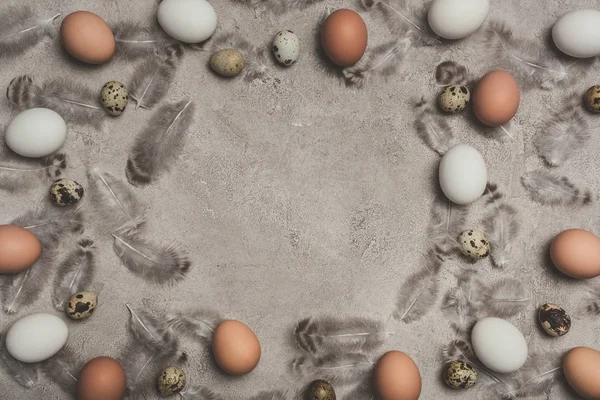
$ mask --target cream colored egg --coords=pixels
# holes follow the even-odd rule
[[[213,54],[210,58],[210,65],[213,70],[220,75],[227,77],[233,77],[239,75],[242,71],[245,65],[244,57],[238,50],[232,49],[222,49]]]
[[[170,366],[163,370],[158,377],[158,387],[159,393],[163,395],[167,395],[174,394],[179,392],[185,387],[186,383],[186,378],[185,374],[183,370],[177,367]]]
[[[116,81],[110,81],[103,86],[101,92],[101,98],[103,106],[110,115],[115,116],[121,115],[124,111],[128,102],[128,91],[124,84]]]
[[[470,100],[470,91],[466,86],[462,85],[450,85],[443,90],[440,94],[438,98],[438,104],[442,110],[448,113],[456,113],[461,111],[465,109],[468,104]]]
[[[82,291],[73,295],[69,300],[66,311],[68,315],[71,319],[77,320],[87,318],[92,314],[95,309],[97,305],[97,296],[95,293],[87,291]]]
[[[487,257],[490,253],[490,243],[488,239],[484,233],[480,231],[476,230],[467,230],[462,232],[459,238],[459,242],[461,246],[461,250],[464,255],[473,259],[481,259]]]

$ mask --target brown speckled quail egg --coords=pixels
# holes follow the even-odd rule
[[[69,300],[66,311],[70,318],[76,320],[88,318],[92,314],[95,309],[97,305],[97,296],[94,292],[86,291],[82,291],[73,295]]]
[[[472,387],[476,382],[478,378],[478,372],[469,364],[459,360],[454,360],[447,363],[444,373],[444,380],[448,386],[454,389],[464,389]]]
[[[213,54],[210,58],[209,62],[210,66],[216,73],[225,77],[234,77],[241,73],[245,65],[245,61],[243,55],[238,50],[232,49],[222,49]]]
[[[585,103],[589,110],[596,112],[600,112],[600,85],[594,85],[587,90],[585,96]]]
[[[466,107],[470,100],[470,93],[469,89],[465,86],[461,85],[450,85],[443,90],[440,94],[438,98],[438,104],[442,110],[448,113],[456,113],[462,111]]]
[[[299,40],[296,34],[289,30],[282,30],[276,34],[272,44],[272,51],[277,61],[284,66],[290,66],[296,62],[299,56],[300,49]]]
[[[571,325],[571,318],[564,309],[554,304],[546,303],[541,306],[538,312],[538,318],[542,327],[547,334],[554,337],[563,336],[569,332]]]
[[[53,203],[62,207],[77,203],[84,195],[84,189],[80,184],[72,180],[63,178],[55,181],[51,184],[50,191],[50,196]]]
[[[481,259],[487,257],[490,253],[490,242],[483,232],[476,230],[466,230],[460,234],[459,240],[461,251],[464,255],[475,260]]]
[[[157,384],[158,382],[158,389],[160,394],[165,395],[175,394],[181,391],[185,387],[186,383],[186,378],[185,374],[183,370],[177,367],[170,366],[163,370],[158,377]]]
[[[128,102],[128,91],[125,85],[117,81],[111,81],[104,84],[101,91],[101,95],[102,105],[111,116],[120,116],[124,111]]]
[[[335,391],[331,384],[324,380],[316,380],[311,383],[309,390],[309,400],[336,400],[336,396]]]

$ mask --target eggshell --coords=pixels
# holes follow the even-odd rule
[[[241,375],[251,372],[258,364],[261,354],[261,347],[258,339],[252,330],[247,326],[239,321],[231,320],[227,320],[220,323],[215,330],[213,334],[213,353],[216,361],[221,368],[226,372],[232,375]]]
[[[22,362],[31,363],[43,361],[51,357],[61,350],[66,343],[68,335],[68,329],[66,324],[58,317],[54,315],[45,313],[36,313],[21,318],[12,324],[6,334],[6,347],[11,356]]]
[[[557,268],[566,275],[578,279],[583,279],[592,278],[600,275],[600,238],[588,231],[581,229],[568,229],[558,234],[554,239],[550,247],[550,253],[552,261]]]
[[[212,36],[216,29],[217,25],[217,16],[215,10],[211,4],[204,0],[164,0],[158,5],[157,16],[158,22],[164,31],[170,36],[177,40],[187,43],[197,43],[205,41]]]
[[[559,18],[552,28],[552,38],[557,48],[569,56],[580,58],[586,58],[600,55],[600,11],[592,9],[585,9],[570,12]]]
[[[61,25],[60,32],[63,46],[68,53],[75,58],[83,62],[91,64],[101,64],[105,63],[111,59],[115,51],[116,45],[113,33],[109,25],[102,18],[97,15],[87,11],[76,11],[65,17]]]
[[[18,273],[28,268],[38,260],[41,254],[41,245],[37,237],[32,233],[24,228],[12,225],[0,225],[0,273]]]
[[[120,400],[124,397],[126,380],[125,371],[119,362],[109,357],[97,357],[87,362],[80,372],[77,383],[77,400]]]
[[[503,125],[510,121],[517,113],[520,101],[520,93],[518,85],[515,79],[508,73],[504,71],[496,70],[488,73],[482,77],[478,83],[472,96],[473,111],[478,119],[483,123],[490,126],[498,126]]]
[[[442,190],[448,199],[455,203],[460,205],[469,204],[481,197],[485,190],[487,183],[487,170],[485,162],[479,152],[471,146],[464,144],[459,144],[454,146],[443,155],[439,167],[439,180]]]
[[[409,355],[399,351],[391,351],[386,353],[379,359],[375,368],[374,379],[375,388],[382,400],[417,400],[420,396],[422,384],[421,377],[418,367]]]
[[[44,157],[53,153],[59,149],[63,144],[66,138],[67,127],[65,121],[59,114],[52,110],[44,108],[31,108],[20,113],[11,120],[5,132],[5,140],[8,147],[16,153],[22,156],[35,158]]]
[[[237,49],[221,49],[212,55],[209,60],[209,63],[214,72],[225,77],[233,77],[239,75],[242,71],[245,65],[245,61],[243,56]]]
[[[353,10],[345,9],[339,9],[330,14],[323,24],[321,31],[321,38],[323,50],[333,63],[343,67],[353,65],[361,59],[366,49],[368,40],[368,34],[366,25],[360,15]]]
[[[594,85],[587,90],[584,96],[584,101],[586,105],[589,110],[596,113],[600,112],[600,85]]]
[[[276,59],[281,65],[290,66],[296,62],[299,56],[300,49],[299,40],[296,34],[289,30],[283,30],[276,34],[272,44],[272,50]]]
[[[573,389],[582,397],[589,400],[600,400],[600,381],[597,376],[600,376],[600,352],[594,349],[586,347],[575,347],[568,352],[564,357],[562,362],[563,372],[567,380]]]
[[[528,349],[527,344],[523,335],[516,327],[507,321],[499,318],[484,318],[476,323],[471,334],[471,342],[475,353],[480,361],[487,367],[495,372],[504,373],[515,372],[523,366],[527,358]]]
[[[437,35],[447,39],[459,39],[464,38],[471,34],[481,27],[488,14],[489,8],[489,0],[434,0],[431,4],[428,13],[428,21],[431,28]]]

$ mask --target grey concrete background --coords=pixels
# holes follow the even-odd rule
[[[420,267],[426,248],[430,206],[434,198],[438,157],[420,141],[413,128],[413,99],[423,93],[433,97],[438,90],[434,77],[435,65],[447,59],[459,61],[479,75],[486,55],[478,44],[478,35],[436,48],[412,48],[398,73],[385,82],[376,80],[360,90],[345,88],[321,69],[315,48],[315,24],[325,8],[357,7],[355,3],[330,0],[283,16],[254,11],[240,2],[213,1],[222,29],[238,31],[256,44],[267,45],[278,30],[291,29],[299,35],[303,52],[297,64],[287,70],[272,64],[265,79],[248,83],[238,79],[227,81],[216,78],[207,67],[209,53],[187,52],[166,100],[174,101],[190,96],[197,104],[196,118],[180,160],[156,184],[136,191],[150,206],[148,232],[154,240],[179,243],[189,254],[194,264],[188,278],[174,287],[158,288],[145,283],[120,265],[112,250],[110,237],[96,228],[92,217],[86,221],[86,231],[97,243],[99,268],[94,286],[100,293],[100,307],[88,322],[70,323],[69,343],[87,359],[102,355],[117,357],[128,341],[126,303],[157,313],[196,305],[214,308],[249,325],[259,337],[264,351],[258,368],[247,376],[231,379],[213,367],[208,350],[188,342],[191,360],[185,368],[191,380],[236,399],[264,390],[297,388],[304,383],[288,371],[296,352],[290,339],[293,323],[308,315],[331,314],[388,319],[404,279]],[[521,106],[514,122],[517,141],[502,143],[482,136],[461,115],[448,117],[457,134],[457,141],[474,145],[486,159],[490,180],[497,182],[522,214],[522,230],[515,249],[515,262],[504,270],[493,269],[488,259],[475,264],[489,279],[510,275],[526,281],[532,300],[526,311],[510,319],[524,333],[531,350],[566,349],[579,345],[600,348],[599,320],[579,313],[585,301],[586,282],[566,280],[543,261],[550,239],[563,229],[576,226],[598,232],[597,205],[580,208],[551,208],[533,204],[519,184],[521,172],[544,166],[532,147],[532,137],[541,130],[567,89],[550,91],[534,90],[523,92]],[[423,377],[422,399],[490,399],[489,392],[477,387],[467,392],[451,392],[441,381],[440,348],[455,337],[439,306],[439,302],[425,318],[413,324],[388,323],[393,333],[382,350],[399,349],[413,356]],[[129,107],[122,117],[108,119],[102,130],[70,125],[64,149],[71,160],[67,176],[85,183],[85,164],[98,165],[123,178],[129,145],[152,112]],[[106,80],[130,81],[136,63],[118,59],[100,67],[77,66],[62,54],[58,39],[47,39],[21,56],[0,62],[0,82],[4,88],[15,75],[30,74],[39,81],[64,76],[73,78],[99,90]],[[541,41],[558,16],[572,9],[600,7],[598,0],[511,1],[492,1],[490,16],[508,21],[522,34]],[[88,9],[112,23],[124,19],[151,21],[155,1],[26,0],[44,16]],[[600,147],[596,130],[588,144],[557,171],[581,186],[599,191],[600,177],[597,157]],[[535,323],[535,308],[546,301],[560,304],[573,315],[573,330],[561,339],[546,338]],[[67,399],[66,395],[44,378],[42,387],[24,390],[2,372],[0,376],[0,399]],[[1,193],[0,223],[6,223],[45,196],[48,187],[42,185],[19,195]],[[0,316],[0,326],[3,330],[17,318],[38,311],[52,312],[49,281],[38,301],[15,316]],[[456,284],[452,274],[468,265],[458,258],[443,266],[441,294]],[[381,21],[363,12],[373,45],[390,37]],[[484,206],[479,202],[470,207],[469,226],[479,228]],[[0,122],[5,125],[16,113],[0,98]],[[597,82],[593,70],[572,88],[581,91]],[[557,400],[573,396],[559,384],[545,398]]]

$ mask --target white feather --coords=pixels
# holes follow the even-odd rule
[[[94,275],[95,269],[95,262],[93,241],[86,239],[80,239],[77,244],[78,247],[68,255],[66,259],[59,265],[54,280],[52,299],[55,308],[59,311],[64,311],[67,300],[74,294],[89,287]]]
[[[53,35],[53,23],[61,14],[59,13],[49,17],[40,17],[33,11],[31,7],[24,5],[20,5],[16,2],[0,11],[0,58],[4,56],[15,56],[31,48],[41,41],[44,37]]]
[[[487,189],[488,198],[487,203],[488,212],[483,222],[485,232],[490,241],[491,247],[491,254],[494,265],[498,267],[503,267],[512,261],[512,243],[517,235],[519,230],[519,224],[517,212],[512,206],[504,203],[503,199],[504,195],[498,191],[496,184],[488,184]]]
[[[521,178],[521,182],[536,202],[548,205],[582,205],[589,204],[592,200],[592,193],[588,190],[581,191],[566,177],[562,176],[560,177],[544,170],[527,171]]]
[[[370,372],[374,364],[366,355],[354,353],[347,353],[338,355],[332,354],[318,358],[306,357],[300,357],[294,360],[292,364],[293,371],[304,378],[317,379],[322,379],[334,384],[339,384],[352,383],[362,379]]]
[[[179,333],[190,336],[200,341],[211,342],[214,331],[218,325],[223,319],[221,315],[215,311],[206,309],[193,309],[195,310],[181,311],[167,315],[167,325],[173,330]]]

